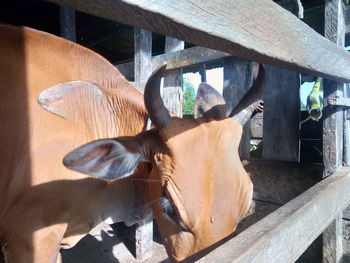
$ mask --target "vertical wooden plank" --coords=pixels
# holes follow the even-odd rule
[[[325,169],[324,172],[324,177],[331,175],[342,165],[343,157],[343,147],[344,111],[339,107],[333,107],[329,105],[324,110],[323,133],[323,160]],[[345,29],[344,6],[342,0],[325,0],[325,37],[338,45],[343,47],[345,43]],[[342,219],[340,215],[323,233],[323,263],[336,263],[340,262],[342,251],[342,242],[338,241],[342,238],[341,227],[342,229]],[[325,80],[324,83],[324,96],[325,102],[334,97],[343,97],[344,85],[333,81]]]
[[[135,82],[141,83],[145,83],[151,74],[152,72],[152,32],[143,29],[135,28],[134,33],[135,67],[134,66],[135,74]],[[152,257],[153,226],[153,220],[145,220],[144,222],[140,223],[136,226],[135,236],[136,244],[136,256],[137,260],[142,261]]]
[[[350,166],[350,109],[345,109],[344,114],[344,146],[343,153],[344,151],[343,161],[344,159],[343,164],[345,166]],[[350,98],[350,85],[348,82],[346,85],[345,83],[344,96],[344,97],[349,98]]]
[[[237,106],[239,102],[242,98],[247,92],[252,85],[252,62],[247,60],[232,56],[224,58],[224,73],[223,92],[223,96],[225,99],[229,115],[232,112],[233,108]],[[250,143],[250,137],[249,133],[250,125],[249,121],[243,128],[243,133],[239,149],[239,151],[241,158],[245,158],[249,157]]]
[[[299,162],[300,158],[300,142],[299,133],[300,111],[300,99],[299,95],[300,81],[300,74],[296,72],[279,68],[272,66],[266,66],[265,73],[264,98],[263,131],[263,158],[266,159],[286,161],[294,161]]]
[[[300,73],[271,66],[266,66],[265,76],[264,97],[264,102],[263,149],[263,158],[266,159],[300,162],[300,140],[299,136],[300,108],[300,97],[299,93],[300,85]],[[303,16],[303,9],[300,0],[284,0],[277,3],[300,18]]]
[[[206,71],[206,64],[204,63],[205,64],[201,64],[199,67],[199,73],[201,77],[201,82],[207,82]]]
[[[164,78],[163,94],[163,98],[164,104],[169,111],[170,112],[182,118],[182,101],[183,97],[182,84],[182,77],[181,70],[175,70],[168,73]],[[175,52],[184,49],[185,42],[171,37],[166,37],[165,42],[165,53]]]
[[[323,123],[323,154],[325,169],[324,176],[330,176],[338,167],[342,165],[343,157],[343,111],[341,108],[328,105],[324,110],[325,117]],[[338,45],[343,47],[345,43],[345,29],[344,8],[342,0],[327,0],[325,3],[325,37]],[[326,105],[328,100],[334,97],[343,97],[344,85],[333,81],[326,80],[324,83],[324,96]]]
[[[138,83],[146,83],[148,79],[152,72],[152,32],[138,28],[134,28],[134,50],[135,54],[134,55],[134,81]]]
[[[342,212],[330,225],[323,233],[323,263],[327,263],[340,262],[340,261],[342,257]]]
[[[324,172],[324,177],[330,176],[336,170],[342,165],[343,157],[343,111],[340,107],[328,105],[324,109],[323,113],[324,117],[323,126],[323,161],[325,169]],[[324,80],[324,95],[325,103],[330,99],[336,97],[343,97],[343,85],[333,81],[329,80]]]
[[[60,6],[60,36],[74,42],[76,42],[76,29],[75,14],[75,10],[72,8],[65,6]]]

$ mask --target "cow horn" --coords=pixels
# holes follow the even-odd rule
[[[162,99],[160,95],[160,82],[163,75],[165,71],[166,65],[163,66],[156,70],[149,78],[145,87],[144,96],[145,105],[151,120],[157,128],[161,128],[166,126],[171,123],[172,119],[168,111],[164,105]]]

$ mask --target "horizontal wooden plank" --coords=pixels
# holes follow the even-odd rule
[[[292,14],[270,0],[203,0],[198,3],[185,0],[174,1],[170,0],[155,1],[151,0],[47,0],[58,4],[70,6],[80,11],[99,16],[122,23],[147,29],[151,31],[181,39],[194,44],[226,52],[243,58],[299,71],[339,81],[350,81],[350,55],[343,49],[333,44],[324,38]]]
[[[328,100],[328,104],[333,105],[346,107],[350,107],[350,98],[331,98],[329,99]]]
[[[172,67],[175,68],[186,67],[190,67],[194,65],[213,61],[221,59],[230,55],[231,54],[211,49],[202,47],[192,47],[187,49],[182,50],[163,54],[152,57],[152,69],[154,70],[159,67],[160,63],[168,62],[172,61]],[[129,79],[133,79],[134,66],[134,62],[133,61],[129,62],[115,65],[120,71],[123,75]]]
[[[285,263],[295,262],[298,258],[306,249],[350,202],[350,191],[348,191],[350,184],[350,168],[341,168],[331,176],[325,179],[282,207],[261,220],[237,236],[216,249],[198,261],[202,263],[214,262],[229,263]]]

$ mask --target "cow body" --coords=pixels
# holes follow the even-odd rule
[[[239,159],[238,147],[242,132],[242,127],[252,114],[259,94],[263,75],[259,73],[251,93],[255,96],[246,95],[240,108],[231,114],[234,118],[226,118],[224,110],[207,106],[209,114],[202,110],[203,118],[188,120],[171,117],[163,104],[159,91],[161,78],[164,74],[164,67],[153,74],[147,82],[144,97],[129,84],[114,66],[98,55],[80,46],[52,35],[29,29],[0,26],[0,49],[1,55],[0,66],[1,95],[0,100],[0,194],[0,241],[9,263],[34,262],[57,262],[60,247],[71,247],[92,228],[103,220],[112,217],[114,222],[125,221],[128,225],[136,222],[149,214],[151,206],[169,256],[172,260],[179,261],[201,252],[231,234],[249,209],[252,197],[252,184]],[[149,115],[155,126],[151,131],[143,132]]]
[[[1,54],[0,65],[0,118],[1,122],[0,143],[0,243],[4,248],[8,262],[54,262],[60,247],[71,247],[93,227],[103,220],[112,216],[115,221],[128,221],[133,224],[138,197],[142,197],[142,191],[137,190],[133,180],[108,181],[90,177],[67,169],[61,164],[64,155],[80,144],[103,137],[113,137],[123,135],[134,135],[144,129],[147,116],[144,106],[142,94],[133,88],[114,66],[95,53],[68,41],[45,33],[26,28],[17,28],[9,26],[0,26],[0,50]],[[38,102],[39,95],[48,87],[75,80],[85,80],[103,87],[100,95],[82,90],[75,95],[81,98],[71,105],[70,113],[74,114],[75,119],[68,121],[43,109]],[[99,96],[105,98],[104,103],[100,103]],[[85,107],[91,104],[92,108]]]

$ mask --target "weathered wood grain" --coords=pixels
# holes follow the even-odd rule
[[[341,212],[335,219],[326,229],[323,233],[323,263],[340,263],[340,262],[342,255],[342,241],[343,243],[342,236],[342,219]]]
[[[226,52],[250,60],[282,67],[337,80],[350,80],[350,55],[344,50],[327,41],[299,19],[270,0],[208,0],[197,2],[182,0],[175,1],[169,0],[156,1],[150,0],[87,0],[83,1],[73,0],[47,0],[63,5],[70,6],[80,11],[110,19],[122,23],[147,29],[165,35],[171,36],[198,45]]]
[[[350,108],[346,108],[344,110],[344,148],[343,165],[346,166],[350,166]],[[343,105],[347,105],[350,107],[350,84],[348,83],[346,83],[344,89],[344,97],[347,101],[346,102],[348,103],[343,103]]]
[[[226,102],[227,108],[227,116],[231,113],[233,109],[237,106],[243,97],[248,91],[252,86],[252,62],[234,56],[224,57],[223,90],[223,96]],[[250,121],[243,127],[243,133],[240,144],[239,148],[240,158],[248,158],[250,150]]]
[[[324,117],[323,126],[323,161],[325,165],[324,177],[331,175],[338,167],[342,165],[343,157],[343,109],[339,107],[328,104],[323,112]],[[338,96],[342,97],[343,92],[342,88],[340,84],[333,81],[324,80],[324,94],[326,102],[330,98]]]
[[[345,8],[345,32],[346,34],[350,33],[350,5],[347,5]]]
[[[300,105],[300,99],[299,92],[301,81],[300,73],[272,66],[266,66],[264,90],[264,111],[263,142],[264,140],[263,155],[263,159],[269,159],[300,162],[300,159]],[[283,0],[278,3],[296,16],[302,16],[302,6],[299,0]]]
[[[171,113],[177,116],[182,117],[182,101],[183,97],[182,86],[182,78],[181,69],[177,69],[179,70],[174,70],[167,73],[164,77],[163,94],[162,98],[165,106]],[[183,50],[185,45],[184,41],[180,40],[170,37],[166,37],[165,44],[165,53],[175,52],[176,51]]]
[[[350,202],[350,191],[346,190],[350,187],[350,168],[340,168],[336,173],[311,188],[282,207],[261,220],[234,238],[230,240],[198,261],[202,263],[210,262],[231,263],[287,263],[295,262],[298,258],[305,250],[323,231]]]
[[[345,96],[349,96],[345,94],[345,90],[346,90],[344,87],[344,98],[334,98],[333,100],[333,98],[328,101],[328,104],[344,107],[350,107],[350,98],[349,98]],[[348,84],[345,85],[348,86]]]
[[[348,260],[350,259],[350,220],[343,220],[343,254],[348,256]],[[344,261],[343,263],[350,262],[350,261]]]
[[[136,83],[145,83],[151,75],[152,71],[151,63],[152,55],[152,32],[138,28],[134,28],[134,47],[135,53],[134,57],[135,65],[135,75],[134,73]],[[153,220],[146,220],[138,224],[137,224],[135,232],[135,240],[136,258],[141,261],[150,258],[152,255],[153,226]]]
[[[196,64],[200,64],[221,59],[230,55],[231,54],[211,49],[197,46],[198,47],[193,47],[189,48],[179,51],[168,53],[163,54],[153,57],[153,69],[158,68],[159,63],[173,61],[177,62],[181,65],[188,66]]]
[[[60,6],[59,10],[60,14],[60,36],[71,41],[76,42],[76,31],[75,10],[72,8],[64,6]]]
[[[345,166],[350,166],[350,108],[346,108],[344,111],[344,152],[343,161]],[[347,100],[350,107],[350,85],[349,83],[345,85],[344,92],[344,96]]]
[[[135,61],[134,68],[134,76],[135,82],[142,83],[147,81],[152,72],[152,32],[138,28],[134,28],[134,53],[135,51],[134,60]]]
[[[218,60],[224,58],[222,57],[230,56],[230,54],[207,48],[201,47],[193,47],[178,51],[167,53],[162,54],[152,57],[152,68],[153,72],[156,68],[158,68],[160,64],[164,62],[168,62],[172,61],[178,63],[178,68],[183,67],[190,67],[194,65],[203,63]],[[133,79],[134,69],[134,61],[130,62],[114,65],[119,69],[123,75],[129,79]]]
[[[299,95],[300,81],[300,74],[296,72],[283,69],[272,66],[266,66],[265,74],[264,95],[264,112],[263,116],[264,120],[263,131],[263,139],[264,143],[263,152],[263,158],[267,159],[289,161],[294,161],[298,162],[300,159],[300,140],[299,136],[300,132],[299,126],[300,120],[300,99]]]
[[[334,172],[338,167],[342,165],[343,157],[343,109],[339,107],[333,107],[332,105],[328,104],[324,110],[323,133],[323,156],[325,167],[325,171],[324,176],[328,176]],[[339,46],[344,47],[345,41],[345,33],[344,8],[342,0],[327,0],[325,3],[325,36]],[[325,105],[329,101],[335,98],[343,98],[344,85],[331,81],[324,80],[324,95]]]
[[[325,167],[324,176],[329,176],[341,166],[343,161],[343,145],[344,113],[342,107],[334,107],[328,104],[324,110],[323,131],[323,162]],[[337,45],[343,48],[345,44],[345,28],[344,5],[342,0],[325,0],[325,37]],[[337,218],[325,231],[323,237],[323,263],[339,263],[342,252],[342,242],[338,241],[342,239],[341,226],[341,219]],[[343,98],[344,85],[330,80],[324,80],[324,98],[326,102],[335,98]]]

